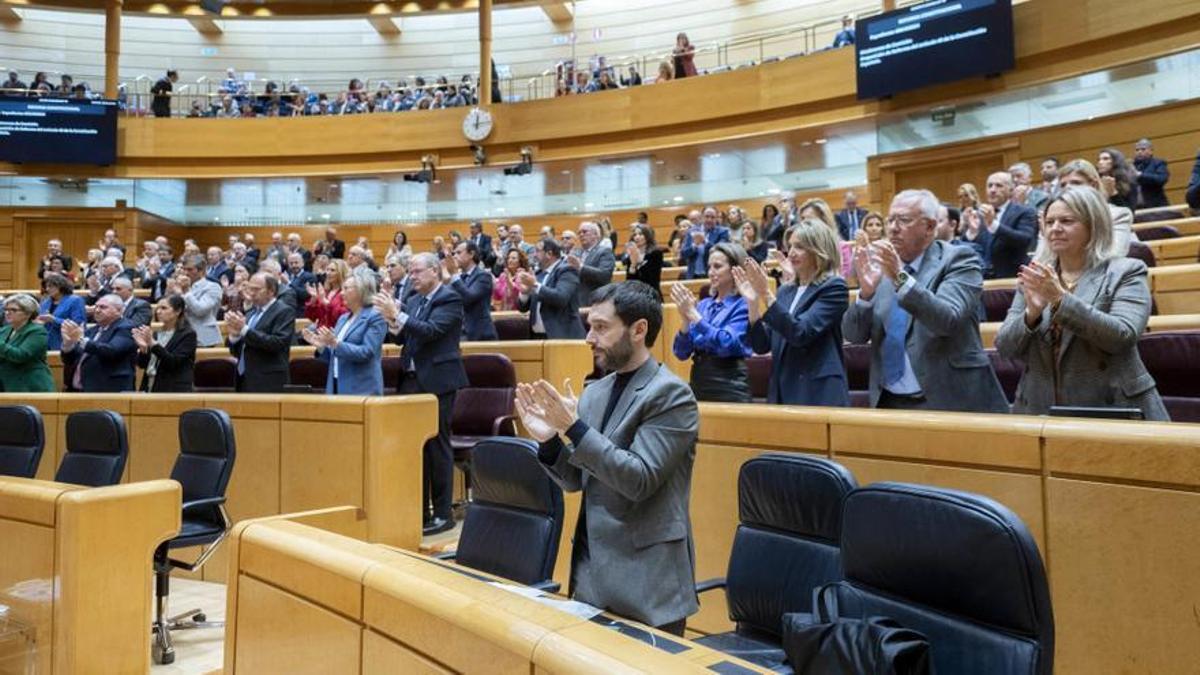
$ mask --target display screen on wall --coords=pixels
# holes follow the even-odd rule
[[[118,102],[106,100],[83,100],[59,98],[32,98],[1,96],[0,101],[0,161],[16,163],[41,163],[107,165],[115,164],[116,158],[117,116]]]
[[[856,25],[857,89],[858,99],[873,99],[927,86],[974,77],[1001,73],[1014,67],[1015,57],[1011,0],[933,0],[860,20]]]

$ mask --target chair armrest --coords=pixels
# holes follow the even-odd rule
[[[546,580],[541,582],[530,584],[529,587],[548,593],[558,593],[561,587],[559,583],[552,580]]]
[[[726,585],[726,578],[722,577],[718,577],[702,581],[696,584],[695,589],[697,594],[712,590],[719,588],[724,588]]]
[[[192,509],[207,506],[223,505],[226,501],[226,496],[219,496],[189,501],[182,504],[182,511],[186,512]]]
[[[515,416],[511,415],[506,415],[494,419],[492,436],[515,436]]]
[[[457,551],[448,551],[436,554],[430,557],[439,560],[445,560],[452,561],[456,559]]]

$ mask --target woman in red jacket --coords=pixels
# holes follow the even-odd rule
[[[309,284],[307,288],[310,298],[305,306],[304,315],[316,325],[332,328],[336,326],[339,316],[350,312],[342,297],[342,281],[350,276],[350,270],[348,265],[343,259],[334,259],[329,262],[326,272],[324,284]]]

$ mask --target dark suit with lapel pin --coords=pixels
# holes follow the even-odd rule
[[[493,341],[499,339],[491,317],[491,299],[494,283],[494,279],[491,274],[477,263],[470,272],[461,274],[450,283],[451,288],[462,298],[464,315],[463,334],[465,339],[471,341]]]
[[[578,296],[579,272],[561,259],[554,264],[549,272],[542,272],[537,275],[541,286],[527,298],[520,299],[520,310],[529,312],[531,327],[535,322],[535,317],[539,311],[547,339],[583,339],[586,335],[579,314]]]
[[[849,406],[848,384],[842,357],[842,320],[848,306],[848,291],[845,280],[832,275],[821,282],[807,286],[794,311],[789,312],[799,288],[791,283],[781,288],[774,302],[746,334],[755,353],[772,353],[772,366],[768,391],[768,402],[792,405]]]
[[[991,235],[989,262],[991,267],[989,278],[1015,278],[1019,268],[1028,262],[1029,254],[1036,246],[1038,232],[1037,215],[1033,208],[1009,201],[1000,217],[999,225]]]
[[[96,326],[86,331],[87,344],[81,348],[78,343],[71,351],[63,351],[64,372],[69,378],[66,382],[69,391],[81,391],[89,393],[103,392],[114,393],[135,390],[135,363],[137,346],[132,336],[132,325],[128,320],[121,318],[104,328]],[[74,373],[77,368],[82,370],[80,376],[82,389],[74,387]]]
[[[239,340],[226,339],[231,354],[239,360],[239,373],[237,377],[237,391],[247,393],[281,393],[290,380],[289,367],[289,354],[294,335],[295,313],[286,303],[275,300],[262,312],[252,326],[253,312],[246,315],[247,329]]]

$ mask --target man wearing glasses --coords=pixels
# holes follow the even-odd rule
[[[884,239],[869,244],[861,241],[854,250],[854,265],[859,281],[859,296],[843,317],[844,339],[857,344],[871,343],[870,400],[872,407],[1008,413],[1008,405],[981,342],[977,309],[982,297],[983,278],[980,260],[969,247],[957,246],[934,238],[939,202],[929,190],[903,190],[891,203]]]

